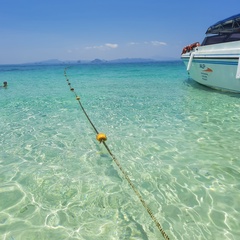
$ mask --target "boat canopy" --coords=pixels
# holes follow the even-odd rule
[[[236,14],[238,15],[235,15],[220,21],[211,26],[207,29],[206,34],[220,34],[225,33],[240,32],[240,14]]]

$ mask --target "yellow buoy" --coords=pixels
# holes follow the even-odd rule
[[[80,97],[78,96],[77,95],[76,100],[80,100]]]
[[[98,133],[96,137],[96,138],[101,144],[102,141],[106,141],[107,139],[106,135],[103,133]]]

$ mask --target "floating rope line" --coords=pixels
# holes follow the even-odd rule
[[[80,97],[77,95],[69,80],[66,73],[67,67],[66,67],[64,71],[64,74],[65,76],[71,91],[73,92],[82,110],[90,123],[95,131],[97,135],[96,138],[100,143],[102,142],[108,152],[121,172],[139,199],[143,206],[146,210],[154,222],[158,229],[161,233],[165,240],[170,240],[170,239],[163,229],[159,222],[158,222],[156,218],[149,207],[148,207],[146,202],[144,200],[139,192],[133,184],[127,174],[122,167],[119,162],[113,154],[106,143],[105,142],[107,139],[106,135],[103,133],[99,133],[98,131],[92,122],[80,101]]]

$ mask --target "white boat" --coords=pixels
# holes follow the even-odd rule
[[[240,14],[238,14],[218,22],[207,29],[205,38],[201,44],[197,42],[183,48],[181,58],[186,66],[190,78],[201,84],[214,88],[234,92],[240,92]]]

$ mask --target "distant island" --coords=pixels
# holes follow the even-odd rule
[[[27,63],[24,64],[35,65],[54,65],[77,64],[96,64],[115,63],[142,63],[151,62],[166,61],[170,61],[170,59],[168,60],[159,60],[140,58],[125,58],[121,59],[110,60],[96,59],[88,61],[86,60],[82,60],[70,61],[72,60],[67,61],[63,61],[56,59],[52,59],[43,61]],[[179,60],[177,59],[172,59],[171,61],[175,60]]]

